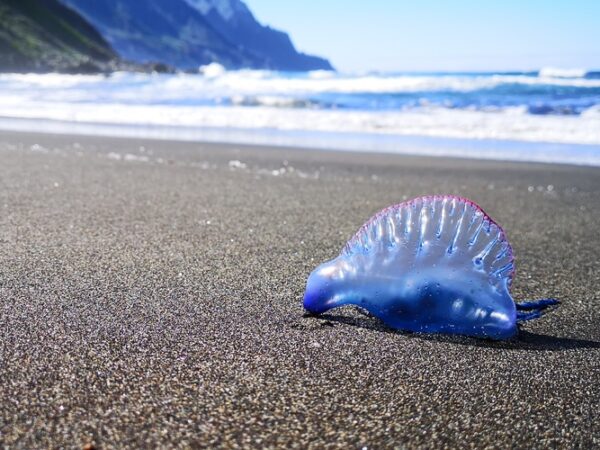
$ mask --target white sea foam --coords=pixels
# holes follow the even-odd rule
[[[563,68],[551,67],[542,68],[539,72],[539,76],[545,78],[551,77],[560,78],[580,78],[584,77],[587,73],[587,69],[575,68]]]
[[[600,105],[596,105],[589,108],[582,112],[581,116],[587,118],[595,119],[600,119]]]
[[[323,72],[287,76],[267,71],[224,71],[216,67],[203,75],[177,74],[173,75],[117,73],[110,76],[10,74],[0,75],[0,118],[77,124],[84,126],[96,124],[112,130],[130,127],[137,130],[155,127],[185,134],[192,130],[259,130],[291,132],[358,133],[374,136],[425,136],[441,138],[509,140],[516,141],[600,145],[600,105],[587,106],[580,115],[531,115],[525,105],[508,106],[496,105],[457,108],[420,101],[417,107],[388,109],[338,108],[313,101],[312,94],[324,94],[319,100],[330,94],[351,95],[355,93],[398,93],[447,91],[470,92],[499,85],[534,84],[591,88],[600,87],[600,79],[538,77],[523,75],[446,75],[442,76],[412,75],[345,75]],[[4,120],[2,127],[9,128],[12,120]]]
[[[385,77],[370,75],[358,77],[344,76],[329,78],[325,77],[289,78],[271,77],[267,74],[256,73],[251,76],[243,71],[228,72],[206,87],[210,89],[219,89],[224,92],[253,93],[267,92],[288,94],[292,92],[299,93],[407,93],[427,91],[445,91],[468,92],[483,89],[491,89],[503,84],[570,86],[575,87],[600,87],[600,80],[594,79],[543,78],[521,75],[469,76],[393,76]],[[180,87],[186,86],[194,88],[196,81],[182,76],[177,83]]]
[[[226,72],[226,68],[222,65],[218,63],[214,62],[207,65],[201,66],[198,71],[206,77],[211,78],[215,78],[222,75]]]
[[[184,74],[177,75],[116,73],[109,77],[102,76],[49,74],[45,75],[31,74],[21,75],[9,74],[0,76],[0,90],[3,94],[7,90],[28,91],[32,94],[48,94],[47,90],[54,89],[61,95],[70,90],[83,95],[88,100],[101,99],[107,96],[118,99],[134,97],[149,101],[164,99],[204,98],[234,95],[295,95],[315,93],[405,93],[447,91],[468,92],[510,84],[527,86],[544,85],[563,87],[600,88],[600,79],[536,77],[523,75],[441,76],[411,75],[368,75],[358,76],[317,72],[313,72],[304,77],[283,77],[274,72],[245,70],[235,71],[223,71],[219,65],[203,66],[207,76]]]
[[[92,103],[70,103],[50,101],[27,102],[15,96],[7,97],[0,96],[0,117],[27,119],[47,119],[66,122],[152,126],[227,128],[363,132],[368,133],[430,136],[475,139],[495,139],[600,145],[600,114],[594,113],[571,117],[526,115],[520,108],[507,109],[499,112],[489,112],[432,108],[401,112],[386,112],[298,109],[282,109],[269,107],[136,105],[117,103],[96,104]]]

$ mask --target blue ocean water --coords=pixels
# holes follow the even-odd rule
[[[289,145],[405,152],[408,141],[415,152],[434,154],[457,154],[447,148],[461,146],[463,155],[506,159],[528,159],[523,143],[532,143],[531,160],[600,165],[600,71],[546,69],[528,72],[451,73],[341,73],[322,71],[299,73],[242,70],[229,72],[216,64],[201,69],[199,73],[159,74],[117,73],[109,75],[0,74],[0,127],[61,132],[65,126],[75,132],[144,136],[176,139],[249,140],[256,143],[282,143]],[[495,145],[462,145],[463,141]],[[420,137],[426,145],[415,145],[415,139]]]
[[[489,112],[512,108],[521,108],[526,114],[541,115],[579,115],[585,111],[597,109],[600,105],[600,71],[585,72],[578,76],[550,76],[550,72],[529,72],[451,73],[446,72],[428,73],[374,73],[353,77],[333,77],[343,83],[339,86],[321,90],[299,89],[297,93],[290,92],[294,100],[289,102],[289,106],[296,107],[377,111],[392,111],[418,109],[425,107],[476,110]],[[212,99],[219,103],[242,104],[256,106],[261,104],[261,99],[250,97],[241,99],[235,97]],[[280,73],[280,77],[298,81],[306,79],[304,74],[290,74]]]
[[[323,93],[306,100],[310,104],[315,104],[321,107],[375,110],[402,110],[420,108],[425,106],[452,109],[464,109],[484,111],[491,111],[509,108],[522,108],[527,114],[542,115],[578,115],[600,105],[600,83],[576,83],[570,84],[563,82],[556,84],[548,80],[545,84],[535,73],[523,73],[521,74],[461,74],[463,81],[474,80],[474,89],[457,89],[452,86],[403,92],[360,92],[343,94]],[[484,79],[495,81],[502,77],[502,82],[492,83],[488,86],[477,87],[477,81]],[[600,73],[594,72],[582,80],[600,80]],[[441,74],[429,75],[443,79],[450,74]],[[510,80],[521,76],[524,80]],[[529,78],[533,83],[527,83]]]

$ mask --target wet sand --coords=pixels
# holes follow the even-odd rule
[[[600,272],[598,268],[600,208],[600,168],[267,148],[226,145],[8,133],[0,133],[0,444],[11,448],[80,447],[91,443],[97,448],[181,447],[405,448],[589,448],[600,445]],[[517,273],[512,292],[518,300],[554,296],[564,301],[559,309],[523,327],[518,338],[508,343],[395,332],[347,307],[321,318],[304,317],[301,302],[306,276],[319,263],[336,255],[363,222],[383,207],[415,196],[438,193],[458,194],[476,201],[505,228],[516,255]]]

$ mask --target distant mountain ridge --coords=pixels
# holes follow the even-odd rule
[[[200,12],[216,30],[240,48],[250,52],[263,59],[262,68],[282,70],[332,70],[333,68],[329,62],[322,58],[297,52],[292,42],[286,33],[260,24],[255,18],[245,3],[239,0],[184,0]]]
[[[190,5],[200,11],[202,15],[207,15],[211,9],[218,13],[224,20],[229,20],[240,14],[252,14],[246,4],[239,0],[184,0]]]
[[[0,0],[0,72],[45,72],[50,71],[73,72],[94,72],[116,69],[121,64],[116,54],[98,32],[87,22],[75,12],[55,0]]]
[[[232,69],[245,68],[300,71],[313,70],[333,70],[331,64],[325,59],[301,53],[296,50],[287,34],[260,24],[245,3],[238,0],[59,0],[77,11],[95,26],[121,57],[139,63],[162,62],[183,70],[196,69],[200,66],[215,62]]]

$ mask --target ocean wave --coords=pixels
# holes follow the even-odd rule
[[[24,119],[43,119],[79,123],[113,124],[137,126],[155,126],[209,128],[263,129],[366,133],[444,137],[468,139],[489,139],[600,145],[600,116],[597,112],[574,117],[546,116],[537,116],[524,113],[521,107],[495,112],[489,112],[435,108],[398,112],[341,111],[306,109],[283,109],[266,107],[220,106],[188,106],[101,104],[80,104],[49,102],[26,103],[14,100],[13,102],[0,101],[0,117]]]
[[[371,103],[377,103],[377,107],[365,108],[358,107],[353,108],[352,99],[348,100],[328,101],[316,98],[302,98],[282,96],[247,96],[239,95],[220,99],[220,105],[227,105],[253,107],[257,107],[336,110],[366,110],[414,112],[425,111],[432,108],[486,112],[487,113],[526,114],[543,116],[547,115],[562,116],[577,116],[583,114],[594,114],[587,111],[598,109],[598,105],[593,103],[576,101],[536,102],[527,105],[519,104],[492,104],[470,99],[458,99],[452,100],[447,98],[435,99],[416,98],[411,100],[403,99],[372,99]],[[367,99],[355,99],[355,103],[364,103],[370,101]]]
[[[249,70],[219,72],[211,69],[210,76],[186,74],[146,74],[116,73],[108,77],[100,75],[69,75],[55,74],[41,75],[33,74],[0,76],[0,88],[21,89],[80,88],[84,89],[97,87],[106,92],[123,92],[125,88],[152,91],[154,96],[183,96],[187,95],[207,97],[241,95],[300,95],[330,93],[345,94],[395,94],[429,92],[451,92],[466,93],[506,87],[517,91],[522,88],[550,87],[584,89],[600,89],[600,79],[588,78],[542,77],[527,75],[503,75],[499,74],[485,75],[360,75],[310,73],[303,75],[283,75],[277,72]]]
[[[225,105],[256,107],[265,106],[281,108],[340,109],[379,111],[410,110],[433,106],[454,109],[476,110],[487,112],[522,106],[531,115],[577,115],[600,103],[600,80],[574,79],[554,79],[559,85],[542,84],[537,77],[528,75],[414,76],[372,75],[355,78],[351,76],[309,73],[305,75],[282,76],[269,71],[236,71],[208,77],[199,75],[180,74],[176,75],[117,73],[110,76],[59,75],[0,75],[0,96],[17,96],[26,101],[88,103],[122,103],[144,105],[218,106]]]
[[[331,73],[283,74],[266,71],[224,71],[214,66],[208,76],[185,74],[147,74],[117,73],[110,76],[9,74],[0,75],[0,115],[8,118],[57,120],[78,123],[101,123],[177,127],[204,127],[258,129],[300,130],[450,137],[469,139],[496,139],[600,145],[600,79],[574,78],[545,78],[532,74],[475,74],[409,75],[387,74],[348,75]]]
[[[587,109],[581,113],[581,116],[588,118],[593,118],[600,119],[600,104],[591,107]]]
[[[588,73],[587,71],[585,78],[590,79],[596,80],[600,79],[600,71],[589,71]]]
[[[538,76],[544,78],[585,78],[588,73],[587,69],[575,68],[565,68],[549,67],[539,69]]]
[[[586,88],[600,88],[600,80],[580,78],[547,78],[522,75],[460,76],[408,76],[404,75],[388,76],[351,76],[339,75],[333,78],[286,78],[263,73],[258,76],[251,76],[247,73],[233,72],[227,72],[223,76],[213,79],[211,84],[206,88],[249,93],[265,92],[278,93],[288,93],[292,92],[305,93],[406,93],[451,91],[460,92],[472,92],[480,90],[496,88],[503,85],[522,86],[548,86]],[[195,84],[196,80],[183,78],[178,80],[182,85]]]
[[[233,96],[227,100],[223,100],[223,103],[230,103],[231,105],[242,106],[249,106],[253,107],[258,106],[265,106],[275,108],[328,108],[332,106],[329,104],[315,100],[282,96],[250,96],[236,95],[238,96]]]
[[[547,67],[549,68],[544,68],[537,72],[537,76],[543,78],[579,78],[591,80],[596,80],[600,79],[600,71],[596,70],[577,69],[577,68],[566,69]]]

